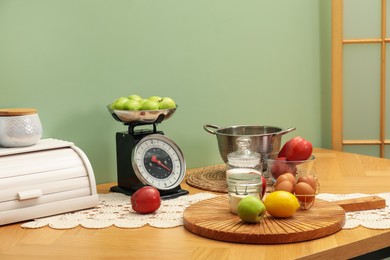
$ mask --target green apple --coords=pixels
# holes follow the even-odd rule
[[[157,101],[151,100],[147,100],[147,101],[143,103],[140,109],[143,110],[159,110],[159,103]]]
[[[130,110],[140,110],[141,106],[141,105],[139,101],[130,99],[131,100],[129,100],[123,105],[123,109]]]
[[[163,99],[159,96],[152,96],[148,98],[148,100],[152,100],[158,102],[159,102]]]
[[[127,97],[129,98],[127,99],[139,101],[142,100],[142,97],[136,94],[133,94]]]
[[[142,105],[141,106],[147,101],[149,100],[147,99],[142,99],[138,102]]]
[[[261,221],[265,214],[266,210],[265,206],[259,197],[249,195],[245,197],[239,202],[237,209],[237,213],[240,218],[244,221],[248,223],[258,223]]]
[[[176,104],[174,100],[172,98],[168,97],[164,97],[164,99],[163,97],[159,103],[160,110],[161,109],[171,109],[176,108]]]
[[[111,108],[114,109],[123,110],[124,108],[124,104],[128,101],[130,100],[126,97],[121,97],[117,99],[111,104]]]

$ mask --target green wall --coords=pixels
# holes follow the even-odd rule
[[[105,106],[118,97],[135,93],[146,97],[151,95],[170,96],[180,104],[176,114],[158,127],[182,148],[189,168],[222,163],[217,147],[216,137],[202,130],[205,123],[226,126],[241,124],[272,125],[284,128],[295,126],[298,130],[283,137],[283,141],[300,134],[318,147],[330,147],[330,0],[278,0],[274,1],[256,0],[239,1],[235,0],[111,0],[0,0],[0,107],[34,107],[38,109],[44,130],[44,138],[57,138],[73,142],[87,154],[93,166],[98,183],[116,180],[115,133],[127,129],[109,115]]]

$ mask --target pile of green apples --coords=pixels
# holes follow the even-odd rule
[[[120,97],[111,103],[110,106],[111,109],[120,110],[131,110],[135,111],[140,110],[154,110],[171,109],[176,108],[176,103],[172,98],[168,97],[152,96],[147,98],[143,98],[139,95],[133,94],[126,97]]]

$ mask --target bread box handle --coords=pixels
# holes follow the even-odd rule
[[[37,198],[41,196],[42,196],[42,191],[39,189],[33,189],[35,190],[22,191],[17,194],[19,200],[24,200],[28,199]]]

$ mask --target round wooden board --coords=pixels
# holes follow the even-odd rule
[[[256,224],[248,224],[243,222],[238,216],[231,213],[229,209],[228,199],[228,195],[222,195],[214,198],[201,201],[190,206],[184,211],[184,227],[191,232],[204,237],[217,240],[231,242],[257,244],[274,244],[298,242],[310,240],[330,235],[341,230],[345,222],[345,211],[337,204],[317,199],[312,207],[307,210],[303,210],[299,209],[292,218],[279,219],[266,215],[260,223]]]

